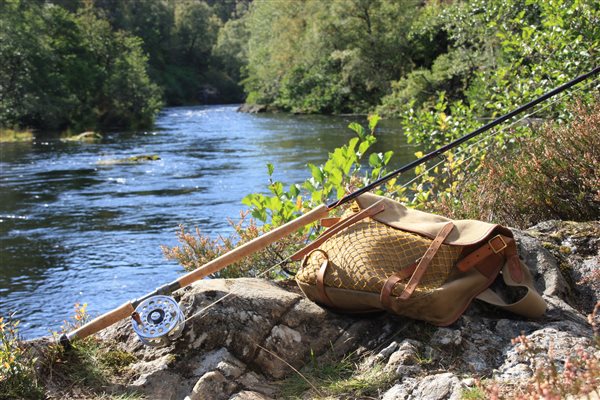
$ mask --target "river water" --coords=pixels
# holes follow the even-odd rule
[[[110,134],[95,143],[63,142],[57,139],[30,143],[0,143],[0,315],[14,314],[14,318],[21,320],[20,333],[26,338],[48,335],[51,330],[59,330],[64,320],[72,316],[74,303],[87,303],[90,314],[98,315],[174,279],[184,271],[176,262],[168,261],[162,255],[160,245],[176,246],[176,233],[179,223],[191,228],[198,226],[203,233],[213,235],[231,233],[227,218],[236,218],[243,207],[240,200],[248,193],[264,191],[268,182],[266,164],[271,161],[276,167],[274,178],[287,183],[301,182],[308,177],[307,162],[319,164],[326,160],[328,152],[344,143],[355,134],[346,127],[352,121],[367,122],[363,119],[325,116],[297,116],[285,114],[246,114],[236,112],[236,106],[196,106],[165,109],[159,116],[154,131]],[[414,148],[407,146],[395,121],[382,121],[376,151],[395,150],[392,167],[398,167],[413,159]],[[155,153],[161,160],[131,165],[104,165],[102,161]]]

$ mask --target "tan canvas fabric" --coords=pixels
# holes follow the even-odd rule
[[[450,219],[440,216],[408,208],[401,204],[390,199],[372,194],[367,193],[358,197],[356,200],[360,207],[364,209],[379,201],[383,201],[385,207],[384,211],[372,217],[374,219],[395,228],[417,233],[433,238]],[[507,229],[501,226],[480,221],[474,220],[454,220],[453,222],[456,227],[446,240],[445,244],[458,245],[464,246],[478,243],[495,231],[500,231],[504,235],[512,237],[512,233]]]

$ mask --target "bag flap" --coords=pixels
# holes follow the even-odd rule
[[[493,233],[499,233],[513,238],[512,232],[508,229],[499,225],[475,220],[459,220],[453,221],[444,217],[408,208],[397,202],[387,198],[369,193],[366,193],[359,196],[356,200],[362,210],[379,201],[383,201],[385,205],[384,211],[372,216],[373,219],[392,227],[419,234],[433,239],[442,228],[449,222],[454,222],[455,228],[444,242],[445,244],[466,246],[478,243],[489,237]]]

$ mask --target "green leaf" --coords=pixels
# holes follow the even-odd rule
[[[269,200],[269,209],[270,209],[274,211],[278,211],[282,208],[282,204],[281,200],[277,197],[271,197]]]
[[[269,163],[267,163],[268,174],[270,178],[271,177],[274,171],[274,167],[273,164]]]
[[[359,124],[355,122],[348,124],[348,128],[349,128],[355,132],[359,137],[359,138],[363,139],[365,135],[364,128]]]
[[[394,153],[394,151],[390,150],[385,153],[383,159],[383,165],[387,165],[391,159]]]
[[[350,171],[356,160],[356,156],[353,157],[355,158],[349,159],[351,158],[346,159],[345,163],[343,166],[343,171],[345,175],[350,175]]]
[[[353,153],[351,154],[355,154],[356,145],[358,144],[359,140],[360,139],[356,137],[351,139],[350,138],[347,149],[348,154]]]
[[[291,198],[295,198],[299,195],[300,191],[300,189],[299,185],[295,184],[291,184],[293,185],[290,185],[289,193],[289,197]]]
[[[381,171],[381,168],[374,168],[371,174],[371,177],[373,180],[378,179]]]
[[[282,182],[275,182],[270,185],[269,184],[269,189],[275,196],[279,197],[283,195],[283,193],[284,187]]]
[[[336,170],[332,170],[330,175],[329,178],[330,182],[335,185],[338,186],[340,186],[341,185],[343,180],[343,176],[340,170],[338,169],[334,169]]]
[[[322,184],[324,180],[323,171],[318,167],[313,164],[309,163],[308,166],[310,168],[312,177],[316,180],[315,181]]]
[[[342,168],[345,163],[345,158],[343,153],[341,149],[337,148],[331,156],[331,160],[333,161],[336,166]]]
[[[368,118],[369,128],[370,132],[373,133],[380,120],[381,119],[379,115],[375,114],[374,115],[370,115]]]
[[[382,166],[382,162],[383,156],[381,153],[372,153],[369,157],[369,165],[374,168],[377,168]]]
[[[366,152],[372,144],[368,141],[362,141],[359,146],[358,153],[361,158]]]
[[[252,205],[252,199],[254,195],[252,194],[250,194],[246,196],[241,200],[241,203],[249,207],[253,206]]]

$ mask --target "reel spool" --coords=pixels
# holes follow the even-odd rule
[[[183,330],[185,323],[185,319],[182,311],[178,304],[172,297],[161,295],[156,295],[143,300],[136,308],[132,316],[132,326],[134,331],[145,345],[156,347],[166,345],[180,336]]]

